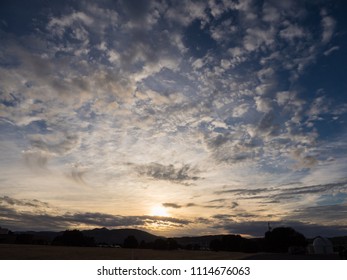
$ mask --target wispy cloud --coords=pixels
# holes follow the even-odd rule
[[[173,208],[178,209],[182,207],[181,205],[174,203],[163,203],[162,205],[165,207],[169,208]]]
[[[326,10],[322,10],[321,15],[322,13],[322,18],[321,23],[323,31],[322,36],[322,43],[328,43],[331,39],[333,35],[336,23],[336,22],[331,16],[327,15],[327,14]]]
[[[46,208],[49,207],[49,204],[45,202],[40,201],[36,199],[17,199],[7,196],[2,196],[4,197],[0,197],[0,202],[1,204],[5,204],[13,206],[24,206],[38,208],[38,207],[42,207]]]
[[[193,175],[199,172],[187,164],[180,167],[176,167],[173,165],[167,165],[167,166],[160,164],[156,163],[152,163],[147,165],[136,166],[136,169],[139,174],[143,176],[147,176],[154,179],[159,180],[164,180],[173,182],[178,183],[183,183],[191,181],[195,181],[199,179],[198,175],[197,177]]]

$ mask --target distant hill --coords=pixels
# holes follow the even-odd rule
[[[80,231],[86,236],[89,237],[93,237],[96,243],[119,244],[123,244],[125,238],[131,235],[135,237],[139,243],[142,241],[147,242],[145,243],[152,242],[161,237],[153,235],[147,232],[141,230],[133,229],[112,229],[110,230],[106,228],[96,228],[91,230],[84,230]],[[47,243],[51,243],[55,237],[63,234],[63,231],[59,232],[49,231],[42,231],[38,232],[34,231],[26,231],[24,232],[15,232],[15,234],[28,235],[33,236],[33,240],[42,240]]]
[[[82,231],[85,236],[94,237],[95,241],[98,243],[119,244],[123,244],[124,239],[131,235],[135,237],[139,243],[143,241],[147,243],[152,242],[161,237],[157,236],[156,236],[144,231],[135,229],[114,229],[110,230],[106,228],[95,228],[97,229],[90,230],[86,230]]]
[[[96,228],[91,230],[84,230],[80,231],[86,236],[89,237],[93,237],[96,243],[117,244],[123,244],[125,238],[131,235],[135,237],[140,244],[142,240],[147,243],[154,242],[156,239],[161,238],[165,239],[165,237],[157,236],[141,230],[135,229],[114,229],[100,228]],[[208,247],[211,241],[215,239],[221,239],[223,235],[211,235],[207,236],[180,237],[173,238],[180,246],[193,245],[198,245],[201,247]],[[43,240],[48,243],[51,243],[54,239],[56,237],[63,234],[63,231],[59,232],[49,231],[27,231],[23,232],[14,232],[17,234],[21,234],[32,235],[34,238],[34,240]]]

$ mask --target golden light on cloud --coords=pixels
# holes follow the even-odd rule
[[[151,214],[152,216],[156,216],[167,217],[171,215],[167,212],[167,211],[165,207],[156,205],[151,208]]]

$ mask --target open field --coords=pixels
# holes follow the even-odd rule
[[[335,260],[340,259],[337,254],[329,255],[297,255],[269,253],[253,253],[231,252],[221,251],[217,252],[213,251],[198,251],[180,250],[166,251],[162,250],[142,249],[109,248],[89,247],[70,247],[58,246],[34,245],[0,244],[0,260],[133,260],[220,260],[231,260],[235,259],[256,260]]]
[[[164,251],[148,249],[136,249],[114,248],[84,247],[71,247],[55,246],[33,245],[0,244],[0,259],[5,260],[80,260],[129,260],[133,259],[138,260],[192,260],[206,259],[208,260],[223,259],[242,259],[250,256],[250,254],[237,252],[225,252],[203,251],[190,251],[184,250]]]

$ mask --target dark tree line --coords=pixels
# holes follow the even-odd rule
[[[93,237],[90,237],[84,236],[82,232],[78,230],[66,230],[62,235],[55,237],[53,241],[52,240],[52,245],[59,246],[72,246],[89,247],[96,246],[95,241]]]
[[[123,247],[126,248],[138,248],[139,246],[139,244],[136,238],[132,235],[131,235],[126,238],[125,239],[123,243]]]
[[[263,241],[262,243],[260,239],[258,240],[253,240],[244,238],[239,235],[226,235],[219,239],[215,239],[210,242],[210,250],[217,251],[223,251],[244,252],[256,252],[260,250],[263,245]]]
[[[267,251],[272,252],[287,252],[290,247],[307,247],[307,241],[304,235],[296,231],[292,228],[288,227],[278,227],[268,231],[265,234],[265,243]]]
[[[139,243],[135,237],[131,235],[124,239],[123,246],[125,248],[140,248],[145,249],[166,250],[173,250],[178,249],[178,245],[176,241],[174,239],[170,238],[165,239],[163,238],[159,238],[157,239],[153,242],[147,242],[143,241],[143,240]]]

